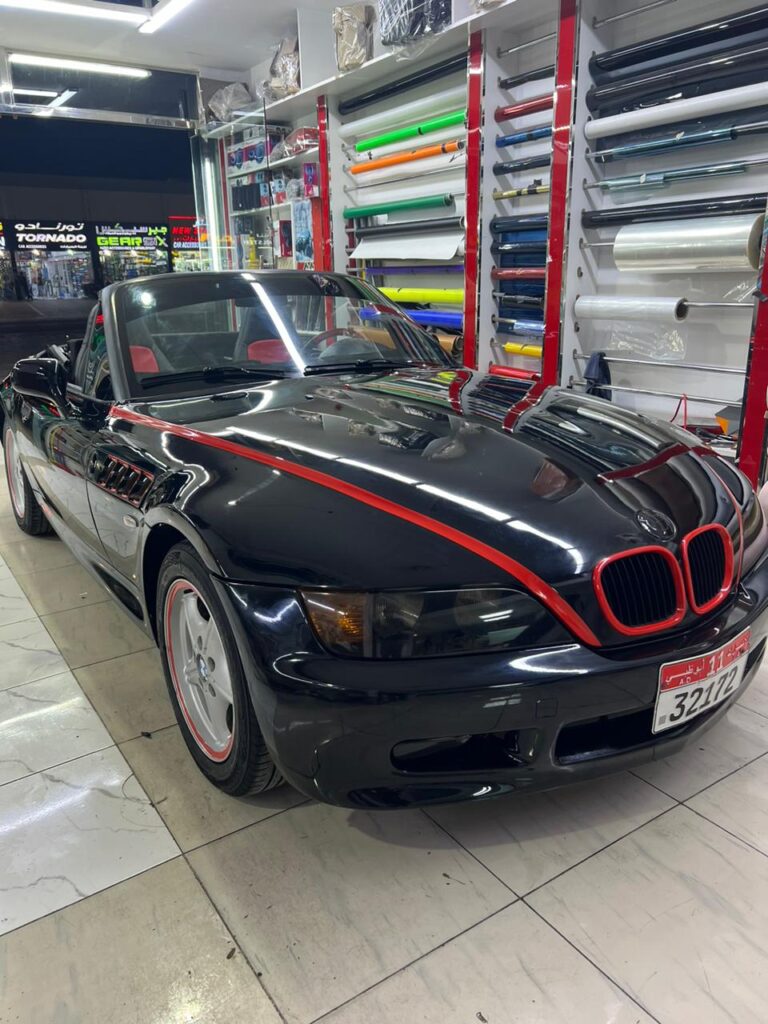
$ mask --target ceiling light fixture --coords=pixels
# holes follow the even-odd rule
[[[98,19],[117,21],[134,25],[140,25],[148,19],[147,11],[133,11],[116,9],[113,5],[106,5],[64,2],[64,0],[0,0],[0,8],[18,9],[28,13],[43,13],[87,17]]]
[[[11,64],[67,70],[76,70],[93,73],[141,79],[149,77],[152,73],[146,69],[124,65],[116,65],[64,58],[18,53],[11,53],[8,58]]]
[[[142,24],[139,29],[140,33],[150,34],[155,32],[163,27],[173,18],[194,1],[192,0],[161,0],[161,2],[153,11],[151,17]]]
[[[15,88],[12,85],[8,84],[7,89],[14,92],[15,95],[31,96],[37,98],[56,98],[59,94],[55,91],[31,89]],[[0,89],[4,89],[6,86],[0,86]]]

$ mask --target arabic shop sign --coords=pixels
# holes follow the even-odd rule
[[[96,242],[98,250],[117,250],[148,251],[167,250],[168,242],[168,230],[167,225],[104,225],[96,224]]]
[[[50,252],[63,252],[71,250],[83,251],[88,249],[88,240],[84,223],[47,222],[14,222],[13,229],[17,249],[26,251],[38,249]]]
[[[171,224],[171,247],[173,251],[197,251],[200,247],[199,228],[193,223],[186,225]]]

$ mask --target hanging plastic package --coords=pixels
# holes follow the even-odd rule
[[[336,39],[336,63],[339,72],[346,72],[360,66],[372,58],[373,40],[372,28],[375,12],[372,6],[365,4],[354,4],[335,8],[332,15],[332,23]]]
[[[382,44],[386,46],[397,46],[412,43],[430,35],[440,32],[450,24],[451,16],[451,0],[379,0],[379,19]]]

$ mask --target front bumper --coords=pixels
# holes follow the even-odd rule
[[[359,807],[399,807],[485,797],[503,792],[553,787],[595,775],[626,769],[673,754],[715,723],[751,682],[763,657],[768,631],[768,559],[764,559],[748,576],[727,608],[690,631],[618,650],[596,651],[574,644],[543,650],[392,662],[348,660],[330,656],[317,645],[294,595],[287,591],[219,583],[243,652],[254,705],[267,745],[287,780],[305,794],[330,803]],[[661,664],[703,654],[727,642],[748,626],[752,629],[751,650],[743,682],[732,698],[682,726],[657,736],[650,731]]]

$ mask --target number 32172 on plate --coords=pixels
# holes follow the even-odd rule
[[[750,648],[750,630],[748,629],[720,648],[703,656],[665,664],[660,668],[659,687],[655,707],[653,732],[658,733],[680,725],[723,702],[737,690],[742,681]]]

